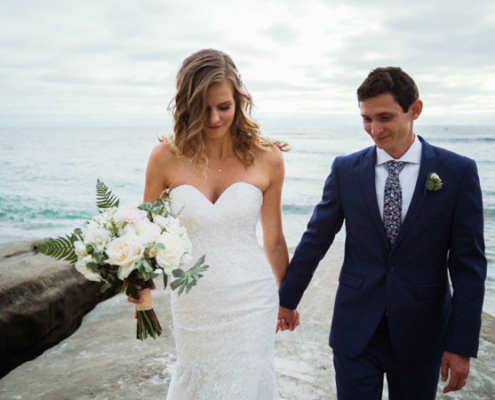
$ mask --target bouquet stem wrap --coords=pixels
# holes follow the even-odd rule
[[[151,310],[153,309],[153,305],[151,293],[151,291],[148,287],[148,289],[144,289],[144,292],[141,293],[141,299],[144,300],[140,303],[136,304],[136,308],[138,312],[141,311],[146,311]]]
[[[137,315],[137,339],[142,340],[146,339],[150,336],[156,339],[156,337],[161,335],[162,329],[157,317],[153,309],[151,293],[150,288],[146,288],[141,294],[141,298],[143,299],[143,302],[136,305]]]

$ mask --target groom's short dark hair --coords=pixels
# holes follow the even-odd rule
[[[379,95],[388,93],[392,94],[396,102],[400,105],[404,112],[408,111],[411,104],[419,98],[419,93],[416,84],[412,78],[399,67],[388,67],[384,68],[380,67],[371,71],[365,80],[357,90],[358,101],[360,102]]]

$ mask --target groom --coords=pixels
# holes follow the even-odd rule
[[[279,319],[291,330],[295,328],[296,308],[316,269],[344,222],[346,231],[345,253],[336,296],[329,346],[333,349],[338,399],[381,399],[384,374],[387,379],[390,399],[426,400],[435,398],[440,371],[444,382],[451,376],[444,392],[462,389],[468,377],[470,358],[477,356],[487,263],[484,252],[482,196],[475,161],[431,145],[413,132],[413,123],[421,114],[423,105],[414,80],[399,68],[390,67],[373,69],[357,91],[360,110],[365,130],[375,142],[374,146],[353,154],[336,158],[325,184],[322,197],[294,254],[286,277],[280,288],[280,306]]]

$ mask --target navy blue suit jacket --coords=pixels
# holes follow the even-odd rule
[[[322,199],[315,208],[312,217],[291,261],[287,275],[279,291],[281,306],[291,309],[296,308],[318,265],[345,221],[346,234],[344,259],[339,279],[329,343],[333,349],[348,357],[356,357],[365,349],[384,314],[388,315],[391,343],[398,358],[405,360],[422,360],[438,356],[444,350],[476,358],[481,324],[481,316],[487,265],[484,251],[482,198],[476,164],[473,160],[431,145],[421,138],[423,146],[420,170],[411,203],[394,245],[389,246],[377,202],[375,184],[376,151],[374,146],[353,154],[336,158],[324,187]],[[436,172],[444,183],[440,191],[425,191],[425,183],[429,172]]]

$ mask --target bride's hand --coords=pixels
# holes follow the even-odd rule
[[[296,329],[300,323],[300,315],[298,309],[292,310],[279,306],[279,312],[276,333],[279,331],[283,331],[288,330],[292,331]]]
[[[132,295],[127,295],[127,300],[132,303],[137,304],[142,303],[143,301],[142,295],[146,289],[141,289],[141,285],[135,285],[136,289],[138,289],[139,299],[140,300],[135,299]],[[151,280],[151,285],[149,289],[154,290],[156,289],[156,286],[153,280]],[[123,285],[126,289],[129,285],[129,281],[125,280]],[[135,310],[135,317],[137,320],[137,310]]]
[[[132,295],[128,295],[127,298],[129,302],[136,304],[142,303],[143,299],[142,300],[142,295],[146,289],[142,289],[140,285],[135,285],[136,289],[138,289],[138,293],[140,298],[139,300],[135,299]],[[149,289],[154,290],[156,289],[156,286],[153,280],[151,280],[151,285]],[[129,280],[125,280],[123,284],[125,288],[127,288],[129,284]]]

